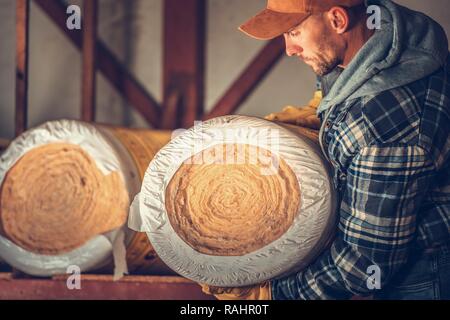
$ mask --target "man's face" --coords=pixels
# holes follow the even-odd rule
[[[297,56],[312,68],[317,75],[322,76],[328,74],[337,66],[342,62],[339,53],[339,40],[335,35],[333,30],[328,24],[324,16],[320,15],[315,15],[309,17],[298,26],[284,34],[286,45],[286,52],[288,56]]]

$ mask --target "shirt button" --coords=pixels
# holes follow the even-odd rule
[[[326,121],[325,126],[325,128],[330,129],[331,127],[331,122],[330,121]]]

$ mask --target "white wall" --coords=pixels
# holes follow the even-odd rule
[[[81,58],[79,53],[32,0],[31,13],[31,40],[29,110],[29,125],[33,126],[50,119],[67,118],[77,119],[79,113],[80,95]],[[161,49],[162,29],[162,0],[100,0],[100,36],[157,100],[161,101],[162,55]],[[206,109],[209,110],[247,64],[265,43],[248,38],[237,31],[237,26],[266,5],[266,0],[208,0],[207,62],[206,69],[207,86],[205,99]],[[253,93],[238,112],[244,114],[261,116],[276,110],[287,104],[302,104],[308,101],[315,86],[315,77],[310,69],[296,60],[285,57],[280,62],[263,82],[255,93]],[[0,137],[12,138],[14,132],[15,8],[15,0],[0,0]],[[97,117],[98,121],[140,127],[147,125],[109,85],[102,76],[98,76]],[[414,9],[425,12],[442,24],[450,36],[449,0],[401,0],[397,2]],[[82,0],[70,0],[71,4],[79,4]]]

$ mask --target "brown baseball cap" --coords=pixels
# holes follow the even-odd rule
[[[312,14],[324,12],[335,6],[352,7],[364,3],[364,0],[268,0],[267,8],[255,16],[239,27],[240,30],[251,37],[262,40],[269,40],[281,35],[299,24]]]

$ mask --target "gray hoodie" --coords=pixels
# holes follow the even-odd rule
[[[318,114],[328,110],[327,114],[331,111],[329,107],[338,105],[345,101],[366,96],[372,95],[408,84],[428,76],[435,72],[445,64],[448,53],[448,43],[446,35],[441,26],[433,20],[422,13],[416,12],[401,6],[389,0],[366,0],[367,6],[376,5],[380,7],[382,21],[381,26],[363,47],[335,81],[330,91],[322,101],[318,109]]]

